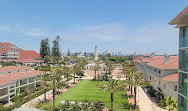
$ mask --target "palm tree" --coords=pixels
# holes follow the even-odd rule
[[[136,71],[136,69],[132,67],[128,67],[124,66],[123,68],[123,72],[127,77],[129,81],[131,81],[133,78],[133,76]],[[131,82],[128,82],[127,82],[129,86],[129,88],[131,92],[131,97],[132,95],[132,86]]]
[[[50,89],[52,89],[53,99],[53,110],[55,111],[55,98],[56,90],[61,87],[65,86],[65,83],[63,82],[61,77],[59,77],[59,73],[63,73],[62,70],[53,70],[49,73],[48,74],[48,80],[45,82],[45,86],[49,88]]]
[[[114,65],[113,67],[114,62],[110,60],[107,60],[105,64],[106,66],[106,72],[108,72],[110,78],[111,72],[113,69],[114,71]],[[106,82],[107,80],[107,75],[106,77]]]
[[[160,104],[165,107],[168,111],[173,110],[177,110],[177,101],[173,99],[175,98],[168,96],[163,99],[165,100],[161,100],[160,103]]]
[[[73,70],[72,71],[71,67],[64,66],[66,67],[64,68],[63,69],[63,73],[67,80],[66,79],[67,83],[67,88],[69,88],[69,83],[68,85],[69,77],[71,74]]]
[[[97,65],[96,67],[95,65],[93,68],[92,66],[92,70],[95,72],[94,79],[95,81],[97,77],[96,74],[96,73],[98,69]]]
[[[111,111],[113,111],[113,106],[114,98],[114,94],[119,91],[123,91],[125,86],[124,84],[120,84],[119,81],[111,78],[112,79],[108,79],[110,80],[104,82],[104,83],[99,85],[99,87],[101,90],[108,91],[111,93]]]
[[[45,73],[43,74],[42,74],[40,78],[39,77],[41,84],[41,85],[44,89],[45,90],[44,95],[44,101],[46,101],[46,92],[49,87],[48,86],[46,83],[47,83],[48,80],[49,82],[49,73]]]
[[[134,108],[136,108],[136,102],[137,88],[139,86],[147,86],[149,84],[146,80],[145,82],[144,80],[141,76],[143,73],[137,71],[133,71],[135,72],[132,72],[132,78],[129,80],[127,80],[127,84],[128,82],[134,89],[134,101],[135,105],[134,103]]]

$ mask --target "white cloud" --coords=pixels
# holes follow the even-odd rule
[[[129,27],[124,26],[120,24],[111,23],[109,24],[102,24],[98,25],[81,27],[77,27],[70,33],[65,35],[66,37],[70,39],[74,39],[82,41],[123,41],[132,42],[145,43],[162,42],[166,42],[170,40],[177,40],[178,34],[178,30],[167,24],[153,23],[138,27],[134,29],[130,29]]]
[[[32,37],[46,37],[53,38],[57,36],[58,34],[58,36],[62,36],[63,34],[63,32],[55,32],[48,30],[47,30],[40,28],[36,28],[28,27],[20,24],[16,24],[14,25],[4,25],[0,26],[0,32],[3,33],[14,33],[21,34]]]

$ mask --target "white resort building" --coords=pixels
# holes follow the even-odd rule
[[[144,73],[144,80],[146,81],[150,81],[150,83],[155,90],[163,94],[165,95],[163,96],[171,96],[175,98],[177,101],[178,97],[178,93],[177,89],[178,83],[178,56],[170,56],[166,55],[162,56],[156,56],[153,54],[151,55],[147,55],[141,56],[143,55],[138,55],[138,56],[134,61],[135,63],[135,67],[140,71]]]
[[[4,67],[0,67],[0,103],[5,104],[10,102],[12,97],[16,95],[17,94],[19,94],[21,89],[25,89],[28,86],[36,87],[37,79],[42,73],[42,71],[38,71],[31,67],[25,66],[17,67],[19,66],[6,66]]]
[[[1,43],[0,41],[0,62],[14,62],[18,64],[28,66],[33,66],[40,65],[44,62],[41,59],[41,57],[36,51],[32,50],[23,50],[19,48],[15,45],[10,43]]]

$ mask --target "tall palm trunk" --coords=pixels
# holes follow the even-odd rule
[[[46,89],[44,89],[44,100],[46,103]]]
[[[111,92],[111,111],[113,111],[113,104],[114,98],[114,94],[115,93]]]
[[[97,77],[96,76],[96,69],[95,72],[95,81]]]
[[[75,83],[75,72],[74,74],[74,85]]]
[[[99,75],[99,68],[98,70],[98,77]]]
[[[53,111],[55,111],[55,89],[53,89]]]
[[[67,76],[67,88],[69,88],[68,79],[68,73]]]
[[[130,90],[130,86],[129,84],[129,88]],[[130,81],[130,78],[129,79]]]
[[[131,90],[130,88],[131,92],[131,97],[132,95],[132,86],[130,86]]]
[[[135,98],[134,96],[134,101],[135,105],[134,103],[134,108],[136,108],[136,93],[137,95],[136,90],[138,88],[134,87],[134,92]]]

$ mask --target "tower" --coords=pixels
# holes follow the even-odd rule
[[[97,51],[97,46],[95,46],[95,60],[96,62],[98,58]]]

